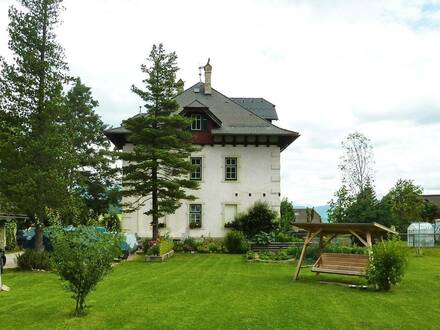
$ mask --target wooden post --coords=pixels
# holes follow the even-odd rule
[[[369,231],[366,233],[367,243],[368,248],[371,248],[372,246],[372,239],[371,234]]]
[[[298,261],[297,266],[293,279],[296,280],[298,279],[300,270],[303,263],[305,257],[305,253],[308,245],[314,238],[316,236],[321,233],[322,229],[320,229],[317,231],[312,233],[310,232],[309,231],[304,242],[304,245],[301,253],[300,258]]]
[[[324,248],[325,242],[324,244],[324,239],[323,235],[321,235],[319,240],[318,257],[319,259],[321,256]],[[317,272],[316,271],[316,276],[317,276],[321,273]]]
[[[352,230],[349,230],[349,232],[360,240],[362,244],[365,244],[363,245],[368,246],[368,240],[367,242],[358,234]],[[368,232],[367,235],[368,237]]]
[[[304,260],[305,254],[308,244],[309,239],[311,235],[310,232],[308,232],[304,242],[303,248],[299,259],[297,265],[297,266],[293,279],[296,280],[298,279],[299,274],[302,264]]]

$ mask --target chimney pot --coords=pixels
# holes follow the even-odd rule
[[[211,95],[212,93],[211,80],[212,67],[210,64],[210,58],[208,58],[208,62],[207,63],[204,67],[205,78],[204,89],[204,93],[208,95]]]

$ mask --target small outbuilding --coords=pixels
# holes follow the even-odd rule
[[[416,223],[411,223],[407,230],[407,243],[409,247],[435,247],[435,230],[434,226],[430,223],[422,222],[418,222]]]

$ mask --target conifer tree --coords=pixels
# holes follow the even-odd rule
[[[67,95],[62,90],[73,81],[69,76],[63,50],[56,39],[55,29],[60,22],[61,0],[20,0],[20,9],[12,6],[9,11],[9,47],[13,55],[13,61],[9,63],[1,58],[0,87],[0,194],[16,211],[26,214],[36,229],[36,249],[43,249],[43,227],[50,225],[50,214],[66,209],[66,205],[77,205],[83,195],[77,193],[79,187],[99,173],[105,175],[102,169],[109,158],[101,157],[104,148],[103,125],[92,109],[98,104],[91,98],[90,91],[78,81]]]
[[[74,84],[65,96],[66,109],[64,120],[64,126],[68,133],[68,139],[64,143],[70,150],[69,155],[73,158],[71,162],[74,166],[69,170],[70,194],[70,203],[60,211],[64,224],[83,224],[96,223],[100,216],[107,214],[110,206],[119,206],[120,190],[117,184],[116,170],[112,166],[115,160],[110,149],[110,143],[103,133],[106,128],[99,115],[93,110],[99,105],[92,95],[91,88],[82,83],[81,78],[76,78]]]
[[[61,0],[19,0],[22,10],[12,6],[9,10],[9,47],[13,54],[13,64],[1,61],[2,71],[0,77],[0,135],[0,188],[7,199],[21,211],[27,214],[35,225],[37,233],[36,245],[39,250],[43,248],[43,228],[48,223],[47,209],[60,207],[68,196],[68,179],[65,174],[71,160],[61,142],[67,133],[62,130],[63,94],[63,84],[69,80],[63,50],[57,42],[54,30],[58,23],[61,6]]]
[[[192,121],[177,113],[178,105],[174,98],[176,94],[176,73],[178,69],[176,63],[177,57],[174,52],[167,53],[162,44],[154,45],[149,56],[148,63],[141,66],[141,70],[146,76],[143,89],[132,85],[132,91],[143,99],[146,113],[138,115],[123,122],[123,126],[130,131],[128,139],[134,146],[132,152],[121,152],[121,157],[126,163],[123,169],[124,195],[131,198],[131,202],[127,204],[127,211],[134,211],[146,205],[145,215],[152,217],[152,239],[158,239],[158,220],[165,215],[173,213],[181,204],[181,200],[190,200],[195,198],[188,191],[199,187],[197,182],[189,180],[189,174],[192,168],[189,158],[190,154],[197,149],[192,144],[192,133],[187,129]]]

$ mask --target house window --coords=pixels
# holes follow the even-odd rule
[[[233,181],[237,180],[237,158],[235,157],[226,157],[225,160],[225,180],[229,181]]]
[[[192,228],[201,228],[202,214],[202,205],[200,204],[190,204],[189,207],[189,227]]]
[[[202,128],[202,118],[201,114],[195,114],[191,115],[192,122],[191,126],[191,130],[194,131],[200,131]]]
[[[191,180],[195,180],[200,181],[202,178],[202,158],[200,157],[192,157],[191,160],[191,162],[194,167],[192,172],[191,173]]]

